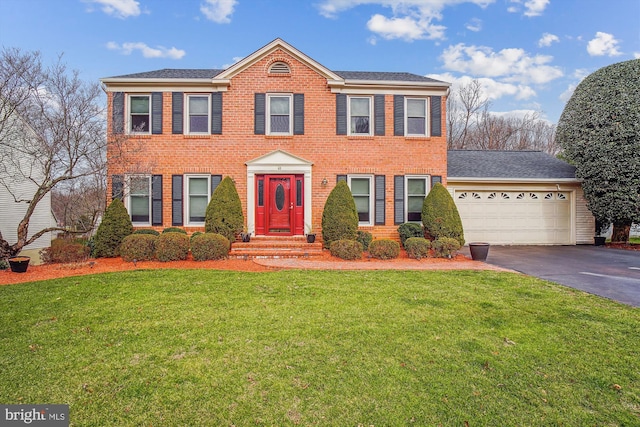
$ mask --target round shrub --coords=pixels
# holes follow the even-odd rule
[[[202,233],[191,238],[191,250],[193,259],[197,261],[216,260],[227,258],[230,248],[230,241],[225,237],[216,233]]]
[[[162,233],[170,233],[174,232],[186,234],[188,233],[183,229],[179,227],[168,227],[164,229],[163,229]]]
[[[91,250],[86,241],[79,239],[61,238],[57,238],[51,241],[51,246],[40,251],[41,260],[45,263],[68,263],[81,262],[86,260],[90,257]]]
[[[238,234],[243,231],[244,219],[241,202],[233,180],[227,176],[220,183],[216,188],[206,209],[205,226],[205,231],[211,233],[217,233],[223,235],[231,242],[235,241]]]
[[[461,218],[453,199],[445,187],[441,183],[436,183],[430,191],[424,201],[423,205],[421,218],[425,229],[425,236],[431,240],[436,240],[443,237],[453,238],[457,240],[460,246],[464,245],[464,236]]]
[[[399,243],[393,240],[388,239],[373,240],[369,246],[369,253],[373,258],[385,260],[398,258],[400,251],[400,247]]]
[[[363,247],[361,243],[354,240],[337,240],[330,243],[330,251],[333,256],[343,259],[348,260],[354,260],[362,258],[363,251]]]
[[[451,258],[459,250],[461,246],[458,240],[453,238],[447,237],[442,237],[432,242],[432,247],[434,251],[434,255],[439,258]]]
[[[409,237],[404,244],[405,249],[409,258],[418,259],[425,258],[429,256],[429,251],[431,247],[431,242],[423,237]]]
[[[133,234],[152,235],[157,236],[160,234],[157,230],[151,229],[138,229],[134,231]]]
[[[193,241],[193,237],[194,238],[200,235],[204,234],[204,233],[200,231],[195,231],[197,232],[193,232],[190,236],[190,240]]]
[[[398,232],[400,236],[400,240],[403,247],[406,249],[405,243],[407,239],[414,237],[424,237],[424,231],[421,225],[416,223],[402,223],[398,228]]]
[[[178,232],[169,232],[167,233],[163,233],[157,237],[156,244],[156,257],[158,260],[163,262],[184,260],[187,258],[189,251],[189,238],[186,234]]]
[[[373,239],[373,237],[371,233],[366,231],[358,230],[357,233],[356,241],[362,243],[364,251],[367,251],[369,246]]]
[[[123,239],[133,233],[133,227],[128,213],[121,200],[116,198],[110,204],[106,210],[104,216],[95,236],[94,243],[94,255],[97,257],[114,257],[118,255],[118,249]]]
[[[134,260],[141,261],[151,260],[155,257],[156,243],[158,236],[146,233],[138,234],[135,233],[124,238],[119,249],[120,255],[124,261],[130,262]]]
[[[339,240],[355,240],[357,236],[358,221],[358,216],[354,199],[346,181],[339,181],[329,195],[325,203],[322,216],[322,234],[325,247],[330,247],[331,242]]]

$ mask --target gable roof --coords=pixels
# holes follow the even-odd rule
[[[481,180],[486,179],[498,179],[515,180],[519,179],[552,180],[565,179],[576,180],[575,167],[546,153],[539,151],[509,151],[487,150],[449,150],[447,165],[449,180],[459,180],[465,178]]]

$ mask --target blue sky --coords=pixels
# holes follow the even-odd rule
[[[0,45],[27,50],[39,50],[47,63],[52,63],[60,53],[70,68],[77,69],[84,80],[166,68],[225,68],[279,37],[330,69],[358,71],[404,71],[438,78],[455,84],[478,78],[491,99],[493,112],[540,111],[551,123],[557,121],[572,91],[582,78],[603,66],[640,57],[640,0],[263,0],[0,0]]]

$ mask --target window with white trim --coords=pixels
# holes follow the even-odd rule
[[[407,123],[405,127],[407,136],[427,136],[428,128],[427,118],[428,116],[428,106],[427,99],[421,98],[405,98],[406,105],[405,107],[406,115],[405,119]]]
[[[137,175],[135,176],[129,176],[127,182],[128,190],[127,207],[131,220],[134,225],[151,225],[151,177]]]
[[[348,183],[355,202],[359,220],[359,225],[373,225],[374,219],[374,205],[373,176],[352,175],[354,176],[348,176]]]
[[[405,202],[406,222],[421,222],[422,208],[429,189],[429,176],[405,176]]]
[[[151,134],[151,96],[147,94],[145,95],[129,95],[128,100],[129,128],[129,133]]]
[[[186,225],[203,225],[205,221],[206,211],[210,198],[210,190],[211,186],[210,179],[210,175],[185,175],[185,189],[184,193],[186,196],[185,211]]]
[[[290,94],[267,94],[267,134],[274,135],[292,135],[293,111],[292,104],[293,96]]]
[[[372,135],[373,102],[371,97],[361,97],[351,96],[348,100],[348,107],[349,135]]]
[[[202,94],[187,95],[185,104],[186,106],[186,112],[185,116],[186,120],[186,134],[210,134],[211,118],[211,99],[210,95]]]

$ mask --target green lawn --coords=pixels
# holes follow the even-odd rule
[[[640,424],[640,310],[518,274],[470,271],[448,272],[337,272],[288,271],[261,273],[162,270],[115,273],[0,287],[0,403],[67,403],[73,426],[242,426],[255,425],[388,426],[417,425],[487,426],[586,425],[627,426]]]

